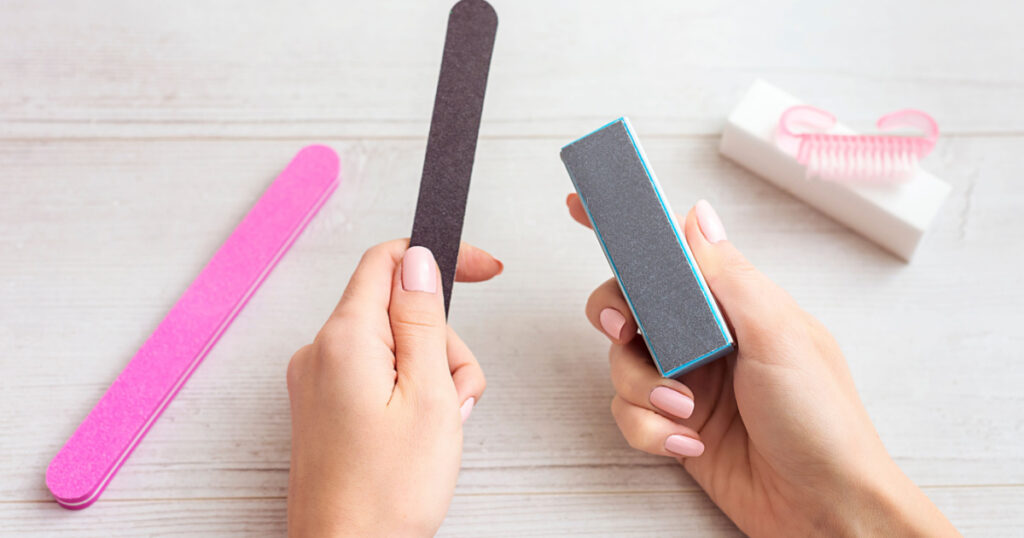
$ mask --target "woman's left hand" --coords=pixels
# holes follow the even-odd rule
[[[287,373],[292,419],[292,451],[288,506],[289,534],[294,536],[321,535],[433,535],[442,523],[454,491],[462,453],[462,424],[485,389],[485,377],[474,356],[446,322],[440,274],[432,253],[423,247],[407,248],[408,240],[395,240],[370,248],[359,263],[337,307],[312,344],[302,348],[292,357]],[[483,251],[464,243],[460,248],[457,281],[486,281],[502,271],[502,263]]]

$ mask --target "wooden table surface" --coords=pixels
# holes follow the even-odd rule
[[[702,196],[714,202],[735,244],[831,329],[843,347],[866,405],[892,455],[962,531],[975,536],[1020,535],[1024,522],[1024,329],[1024,157],[1024,9],[1019,2],[852,1],[830,2],[495,0],[500,22],[464,236],[503,259],[507,271],[493,282],[456,287],[450,322],[473,348],[489,376],[489,389],[467,425],[463,469],[443,535],[736,535],[736,529],[673,462],[636,453],[623,442],[611,418],[606,342],[581,315],[589,290],[611,275],[594,238],[567,217],[563,199],[572,187],[557,156],[561,145],[617,116],[630,115],[672,202],[681,210]],[[337,300],[360,254],[374,243],[408,234],[416,198],[449,1],[179,2],[0,0],[0,533],[15,535],[282,534],[289,459],[289,415],[283,372],[293,351],[311,339]],[[253,298],[93,507],[73,513],[54,504],[42,480],[46,465],[252,203],[301,146],[317,142],[331,145],[342,156],[342,185]],[[837,114],[846,124],[868,130],[882,113],[912,105],[936,116],[944,135],[924,166],[953,185],[953,192],[912,264],[906,265],[828,218],[716,154],[723,118],[759,76]]]

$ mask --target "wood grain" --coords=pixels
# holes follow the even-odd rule
[[[1024,422],[1022,418],[1024,292],[1017,274],[1024,259],[1024,160],[1024,83],[1015,17],[976,13],[1021,14],[1017,3],[994,2],[985,6],[871,2],[839,4],[716,2],[495,2],[502,19],[464,237],[503,259],[507,272],[493,282],[455,286],[451,320],[483,363],[490,385],[467,427],[463,473],[443,535],[566,535],[735,534],[735,530],[677,465],[629,450],[612,423],[605,340],[581,316],[587,294],[611,274],[592,235],[569,220],[563,202],[571,186],[557,157],[559,146],[611,117],[629,113],[677,211],[704,197],[714,202],[735,244],[832,330],[844,348],[865,403],[895,460],[968,535],[1011,535],[1024,524]],[[0,27],[0,370],[0,534],[147,535],[268,535],[283,531],[290,428],[283,371],[292,352],[311,339],[337,299],[357,259],[368,246],[410,231],[448,2],[308,2],[298,6],[224,1],[168,6],[107,0],[99,3],[5,1]],[[52,504],[42,480],[46,464],[261,192],[302,144],[326,142],[342,154],[343,184],[230,328],[93,508],[72,514]],[[717,134],[723,117],[752,79],[760,75],[866,129],[881,113],[910,104],[935,113],[945,134],[925,165],[955,188],[914,264],[905,265],[839,225],[717,155]]]
[[[701,492],[684,491],[654,492],[634,491],[612,494],[605,493],[587,494],[567,492],[552,494],[456,495],[438,536],[642,536],[692,534],[717,537],[742,536],[731,523]],[[228,498],[105,500],[81,512],[69,512],[52,503],[0,503],[0,515],[5,523],[4,534],[93,537],[180,536],[188,535],[249,536],[283,535],[285,528],[285,499],[281,497]],[[1024,493],[1020,488],[977,487],[964,490],[924,488],[926,492],[966,536],[1019,536],[1018,500]]]
[[[723,118],[755,77],[764,77],[807,101],[834,112],[847,124],[865,131],[884,113],[911,105],[935,113],[946,133],[1021,133],[1024,119],[1024,76],[1014,61],[1021,53],[1015,1],[988,1],[982,9],[972,3],[880,0],[822,4],[795,1],[749,2],[740,0],[677,2],[663,0],[530,2],[495,1],[500,23],[482,130],[484,136],[557,136],[570,139],[624,113],[645,126],[646,135],[719,132]],[[315,0],[296,5],[223,0],[189,4],[72,0],[48,6],[26,0],[8,0],[0,26],[0,67],[6,75],[0,93],[4,137],[303,137],[426,136],[450,0],[350,2]]]

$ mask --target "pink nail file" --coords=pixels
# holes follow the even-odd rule
[[[185,382],[276,264],[338,185],[339,161],[333,150],[324,146],[309,146],[302,149],[264,193],[124,369],[50,464],[46,473],[46,483],[59,504],[68,509],[82,509],[93,503]]]

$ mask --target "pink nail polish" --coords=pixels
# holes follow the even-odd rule
[[[675,434],[668,436],[665,442],[665,449],[669,452],[682,457],[696,457],[703,454],[705,447],[701,441],[682,435]]]
[[[689,397],[671,388],[664,386],[658,386],[651,391],[649,399],[652,404],[659,409],[679,418],[685,419],[690,417],[694,409],[694,401]]]
[[[460,410],[463,424],[468,419],[473,409],[475,402],[475,397],[470,397],[461,405]]]
[[[437,285],[437,270],[433,255],[429,249],[421,246],[415,246],[408,249],[403,256],[402,267],[402,286],[405,291],[417,291],[431,293],[435,293]]]
[[[616,310],[611,308],[604,308],[599,315],[599,320],[603,329],[612,339],[619,340],[621,337],[621,333],[626,320],[622,314]]]
[[[723,225],[719,217],[716,212],[706,200],[700,200],[695,207],[695,212],[699,227],[702,233],[709,242],[713,244],[727,239],[726,233]]]

